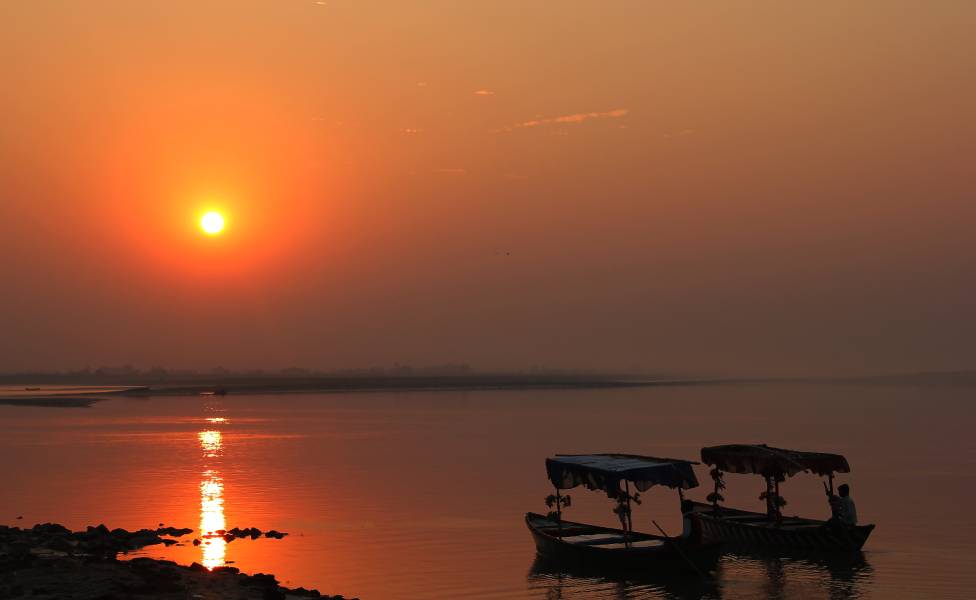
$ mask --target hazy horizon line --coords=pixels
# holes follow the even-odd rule
[[[141,378],[179,381],[188,378],[215,380],[230,378],[241,379],[285,379],[363,377],[483,377],[542,376],[656,379],[662,381],[739,382],[782,381],[848,381],[889,379],[976,378],[976,369],[933,369],[878,371],[855,373],[737,373],[637,368],[602,368],[534,366],[525,368],[477,368],[465,363],[417,366],[394,363],[394,365],[330,369],[305,367],[231,369],[222,367],[196,369],[190,368],[169,368],[157,366],[142,368],[131,365],[115,367],[103,366],[98,368],[0,371],[0,381],[16,382],[36,378],[60,379],[65,381],[91,379],[113,380],[129,378]]]

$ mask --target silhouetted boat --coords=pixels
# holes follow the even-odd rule
[[[223,388],[218,388],[211,391],[205,391],[199,392],[199,395],[204,396],[226,396],[228,392]]]
[[[847,525],[839,522],[784,516],[781,509],[786,504],[779,493],[779,483],[800,472],[810,472],[828,478],[823,487],[828,496],[833,496],[833,474],[850,472],[849,464],[843,456],[836,454],[797,451],[771,447],[763,444],[755,445],[734,444],[702,448],[701,453],[702,461],[713,468],[711,474],[716,486],[707,503],[694,502],[694,513],[700,520],[704,540],[719,541],[734,545],[788,551],[812,551],[831,552],[860,550],[876,525]],[[767,502],[767,512],[761,513],[721,506],[720,490],[726,488],[722,476],[727,472],[761,475],[766,480],[767,490],[759,497]]]
[[[533,537],[539,557],[573,568],[641,569],[686,570],[702,573],[714,568],[720,553],[720,543],[702,543],[698,536],[672,537],[636,532],[632,529],[631,501],[640,504],[640,493],[657,484],[680,490],[696,487],[698,483],[689,461],[620,454],[597,454],[593,455],[560,455],[546,460],[547,473],[557,492],[547,499],[547,505],[555,509],[546,516],[529,512],[524,519]],[[620,529],[562,520],[562,509],[570,506],[569,497],[560,492],[582,484],[593,490],[601,490],[618,503],[614,510],[623,525]],[[635,491],[631,494],[631,483]]]

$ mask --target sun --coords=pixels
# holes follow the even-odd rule
[[[225,223],[223,216],[219,213],[214,211],[210,211],[203,215],[200,222],[200,225],[202,229],[206,234],[211,236],[220,234],[223,231]]]

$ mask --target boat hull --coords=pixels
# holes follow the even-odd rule
[[[733,547],[759,548],[803,552],[856,552],[863,547],[874,528],[874,524],[853,526],[847,526],[809,519],[787,518],[780,524],[771,523],[763,514],[721,507],[716,514],[711,505],[695,502],[695,512],[701,524],[703,541],[721,542]]]
[[[714,569],[719,558],[721,546],[718,542],[705,544],[677,538],[667,538],[645,534],[631,533],[632,538],[635,543],[632,547],[604,547],[593,545],[582,545],[565,541],[570,538],[539,524],[552,524],[544,516],[533,513],[526,513],[526,524],[533,537],[539,557],[551,563],[557,563],[568,568],[584,570],[600,569],[627,570],[707,572]],[[591,534],[624,535],[622,530],[603,528],[585,524],[563,521],[562,525],[568,529],[581,527]],[[649,547],[638,547],[642,543],[658,543]]]

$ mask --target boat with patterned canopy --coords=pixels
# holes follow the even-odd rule
[[[556,491],[545,500],[551,511],[546,515],[527,513],[525,519],[540,557],[576,568],[657,569],[694,571],[702,574],[715,567],[720,551],[720,543],[703,543],[697,535],[670,537],[655,523],[661,535],[633,531],[632,506],[641,502],[639,495],[654,486],[662,486],[681,491],[699,486],[692,468],[693,461],[624,454],[589,454],[584,455],[557,455],[546,460],[547,476]],[[562,512],[571,505],[570,497],[562,493],[581,485],[589,489],[603,491],[615,504],[613,511],[621,522],[620,529],[563,520]]]
[[[708,503],[694,502],[693,511],[701,521],[703,539],[739,546],[790,551],[839,552],[860,550],[875,527],[873,524],[857,525],[834,517],[826,521],[795,516],[787,517],[782,513],[786,502],[780,493],[780,483],[802,471],[825,477],[824,489],[833,506],[839,500],[834,489],[834,477],[836,473],[850,473],[850,466],[843,455],[829,453],[800,451],[773,447],[763,444],[733,444],[702,448],[701,453],[702,462],[712,467],[711,474],[715,490],[707,497]],[[759,497],[767,504],[765,513],[730,508],[720,505],[725,500],[721,493],[726,487],[724,477],[726,473],[757,474],[766,480],[766,490]]]

